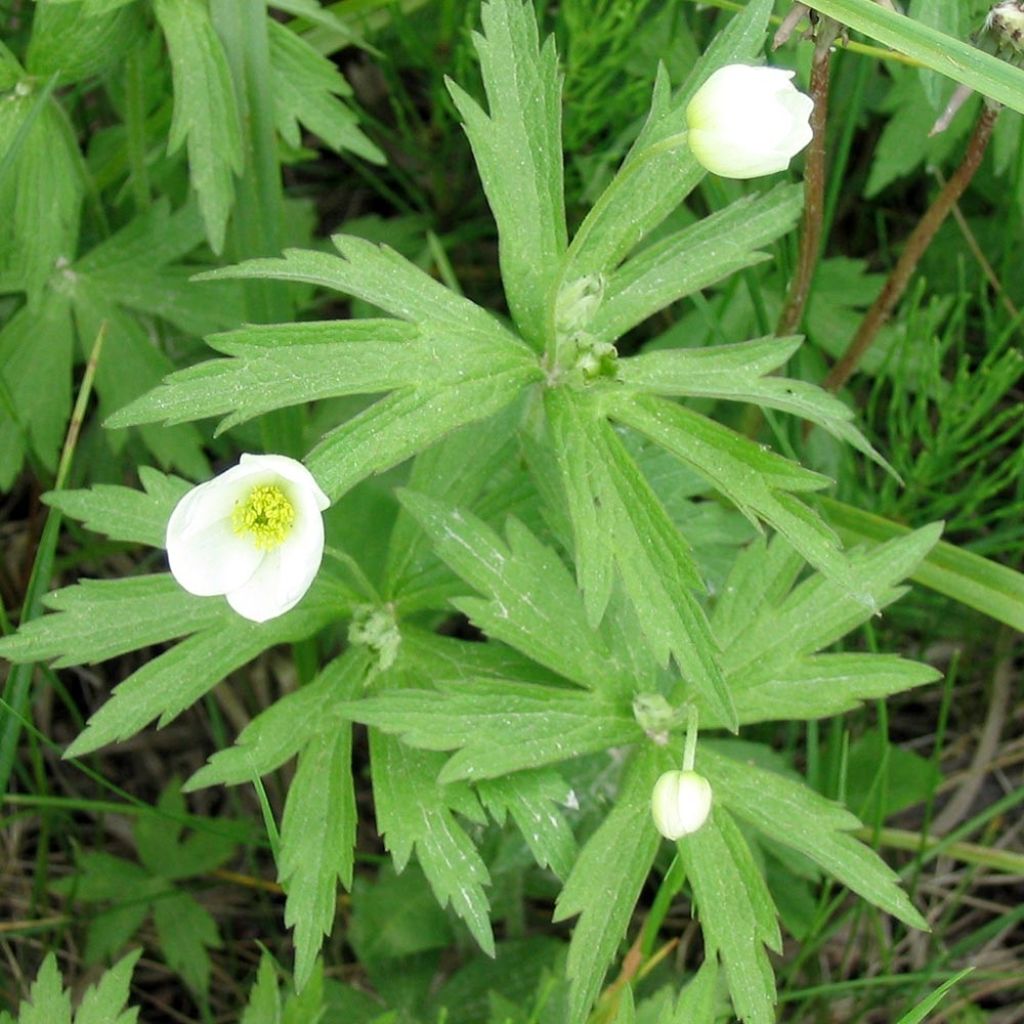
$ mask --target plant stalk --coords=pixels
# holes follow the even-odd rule
[[[986,106],[979,116],[962,162],[947,182],[908,238],[902,253],[878,297],[865,316],[856,334],[841,358],[827,375],[823,387],[835,393],[847,382],[901,299],[918,264],[939,229],[972,180],[980,165],[990,140],[999,109]]]

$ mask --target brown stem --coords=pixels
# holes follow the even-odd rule
[[[940,227],[968,186],[979,167],[991,137],[998,110],[986,106],[979,116],[962,162],[947,182],[908,238],[903,251],[877,299],[865,316],[856,334],[841,358],[826,377],[824,387],[833,392],[838,391],[850,377],[900,300],[920,260]]]
[[[811,71],[810,92],[814,105],[810,121],[813,137],[806,153],[804,178],[805,196],[800,243],[797,265],[775,333],[782,338],[798,330],[802,321],[820,249],[824,208],[826,128],[828,111],[831,47],[817,47]]]

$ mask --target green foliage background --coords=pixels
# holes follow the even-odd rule
[[[928,830],[943,763],[955,692],[1002,670],[1024,618],[1020,516],[1019,291],[1013,221],[1022,215],[1024,72],[964,41],[986,12],[943,1],[895,15],[863,0],[811,3],[872,39],[835,56],[823,251],[799,338],[772,333],[794,265],[803,191],[797,184],[709,179],[685,146],[685,104],[716,67],[762,60],[776,4],[763,0],[707,11],[679,2],[570,0],[551,11],[516,0],[390,4],[220,0],[46,0],[0,11],[0,488],[25,544],[5,564],[2,655],[12,662],[2,705],[0,773],[14,815],[33,814],[25,936],[48,910],[71,910],[47,944],[80,943],[85,965],[117,962],[81,1002],[74,1022],[136,1019],[125,1003],[140,941],[180,983],[171,1000],[191,1020],[653,1024],[810,1018],[848,983],[866,1014],[894,986],[906,1022],[925,1019],[988,933],[1019,921],[1009,910],[959,942],[908,937],[927,926],[915,887],[934,845]],[[241,450],[302,457],[330,498],[327,560],[311,592],[293,612],[259,626],[178,587],[158,554],[171,509],[191,484],[232,463]],[[928,186],[925,168],[954,163],[982,100],[974,97],[936,140],[925,133],[954,91],[947,74],[1008,106],[972,195],[978,212],[940,232],[897,319],[884,329],[847,396],[816,386],[855,329]],[[653,781],[681,760],[684,710],[694,706],[703,727],[696,762],[716,794],[709,824],[674,846],[661,841],[648,812]],[[913,752],[884,699],[938,680],[932,648],[950,644],[978,656],[978,668],[930,689],[931,751]],[[928,946],[927,969],[911,969],[876,940],[876,964],[833,985],[814,968],[816,953],[882,930]],[[52,955],[17,1013],[22,1024],[73,1020]],[[183,746],[143,786],[132,785],[133,759],[153,722]],[[206,890],[230,882],[285,897],[228,913]],[[1023,798],[1019,782],[941,842],[950,847]],[[885,823],[912,824],[912,860],[879,853],[903,838]],[[810,47],[792,44],[773,57],[806,73]],[[684,921],[696,922],[686,954],[669,962]],[[18,953],[33,977],[39,949],[27,943]],[[958,856],[991,865],[984,843]]]

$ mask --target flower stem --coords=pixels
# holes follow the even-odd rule
[[[802,321],[820,251],[823,223],[825,180],[826,130],[828,112],[831,50],[829,46],[816,48],[811,70],[810,94],[814,102],[810,123],[813,133],[812,140],[806,152],[804,183],[805,200],[797,265],[775,333],[780,337],[788,336],[798,330]]]
[[[865,316],[856,334],[847,349],[825,379],[824,388],[837,392],[848,380],[892,313],[903,294],[921,258],[941,226],[970,183],[979,167],[990,140],[999,109],[986,106],[978,118],[962,162],[947,182],[908,238],[903,251],[877,299]]]
[[[694,771],[696,747],[698,734],[699,718],[696,706],[691,704],[688,709],[688,717],[682,767],[683,771]]]

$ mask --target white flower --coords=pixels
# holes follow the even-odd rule
[[[710,811],[712,800],[712,790],[707,780],[695,771],[670,771],[663,774],[654,785],[651,805],[654,822],[659,832],[667,838],[673,841],[697,831],[704,823]]]
[[[278,616],[295,606],[308,590],[320,566],[324,545],[323,511],[331,504],[308,470],[299,462],[286,456],[242,454],[240,464],[189,491],[177,504],[167,524],[166,543],[171,572],[182,588],[198,596],[225,595],[233,610],[258,623]]]
[[[813,134],[809,122],[814,100],[796,90],[791,81],[795,72],[777,68],[759,67],[736,64],[719,68],[701,86],[687,106],[688,144],[695,158],[710,172],[729,178],[751,178],[784,170],[792,157],[810,142]]]

